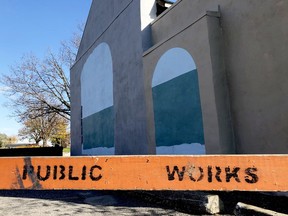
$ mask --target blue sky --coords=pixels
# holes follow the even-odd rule
[[[45,55],[48,49],[57,50],[61,41],[64,40],[68,40],[77,29],[78,25],[86,22],[92,0],[7,0],[0,0],[0,74],[9,74],[9,67],[19,61],[23,54],[32,52],[37,56],[41,58]],[[17,135],[18,130],[21,126],[13,118],[9,117],[10,111],[3,105],[7,99],[3,96],[0,85],[0,133],[5,133],[8,135]]]

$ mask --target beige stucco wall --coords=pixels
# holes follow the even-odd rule
[[[288,153],[288,75],[287,71],[288,65],[287,57],[288,43],[288,0],[179,0],[159,17],[152,22],[144,37],[151,36],[152,40],[146,38],[144,55],[142,48],[143,41],[140,30],[140,1],[126,0],[94,0],[78,54],[76,63],[71,70],[72,120],[71,132],[72,142],[72,155],[81,154],[81,114],[80,81],[81,71],[86,60],[93,50],[102,42],[108,43],[111,48],[114,72],[114,100],[116,108],[115,119],[115,146],[117,146],[117,154],[140,154],[155,153],[155,136],[151,92],[151,81],[156,64],[163,53],[172,47],[180,47],[185,49],[193,56],[198,70],[206,149],[207,154],[230,153]],[[114,6],[106,7],[108,1]]]
[[[152,23],[152,36],[154,45],[161,42],[168,36],[175,34],[193,22],[197,21],[201,15],[207,11],[216,11],[219,5],[221,13],[221,28],[223,35],[224,44],[222,54],[224,57],[229,89],[229,96],[231,105],[233,126],[236,150],[237,153],[288,153],[288,102],[287,98],[288,92],[287,54],[288,46],[288,28],[285,27],[288,25],[288,1],[284,0],[243,0],[239,1],[233,0],[178,0],[176,4],[172,7],[163,15]]]
[[[175,47],[179,47],[188,51],[192,56],[196,64],[199,79],[199,83],[203,121],[206,153],[210,154],[229,153],[235,153],[234,145],[231,127],[231,122],[227,84],[226,79],[223,57],[221,56],[222,40],[221,30],[219,24],[219,14],[208,12],[203,14],[194,22],[176,32],[155,45],[144,53],[143,57],[147,98],[147,109],[149,112],[149,121],[151,137],[155,137],[154,121],[151,85],[153,75],[156,65],[160,58],[166,51]]]
[[[128,0],[114,1],[116,0],[94,0],[92,4],[84,33],[75,64],[71,70],[71,90],[72,104],[71,123],[72,155],[78,155],[82,154],[81,132],[81,85],[80,78],[83,67],[88,57],[98,45],[104,42],[109,45],[111,52],[113,64],[113,87],[114,109],[114,136],[115,154],[148,154],[153,152],[149,146],[147,134],[146,112],[145,105],[144,91],[142,55],[142,40],[140,24],[140,1]]]

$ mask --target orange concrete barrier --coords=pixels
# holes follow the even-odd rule
[[[288,191],[288,155],[219,155],[217,156],[124,156],[80,157],[46,157],[40,158],[38,157],[0,158],[0,189],[61,189],[116,190],[217,190],[233,191],[235,190],[246,191]]]

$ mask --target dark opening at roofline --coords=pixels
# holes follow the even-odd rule
[[[155,0],[156,4],[156,16],[158,16],[165,11],[168,7],[167,8],[165,4],[170,4],[171,6],[174,2],[167,0]]]

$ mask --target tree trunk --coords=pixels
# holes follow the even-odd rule
[[[43,139],[43,147],[47,146],[47,140],[45,139]]]

